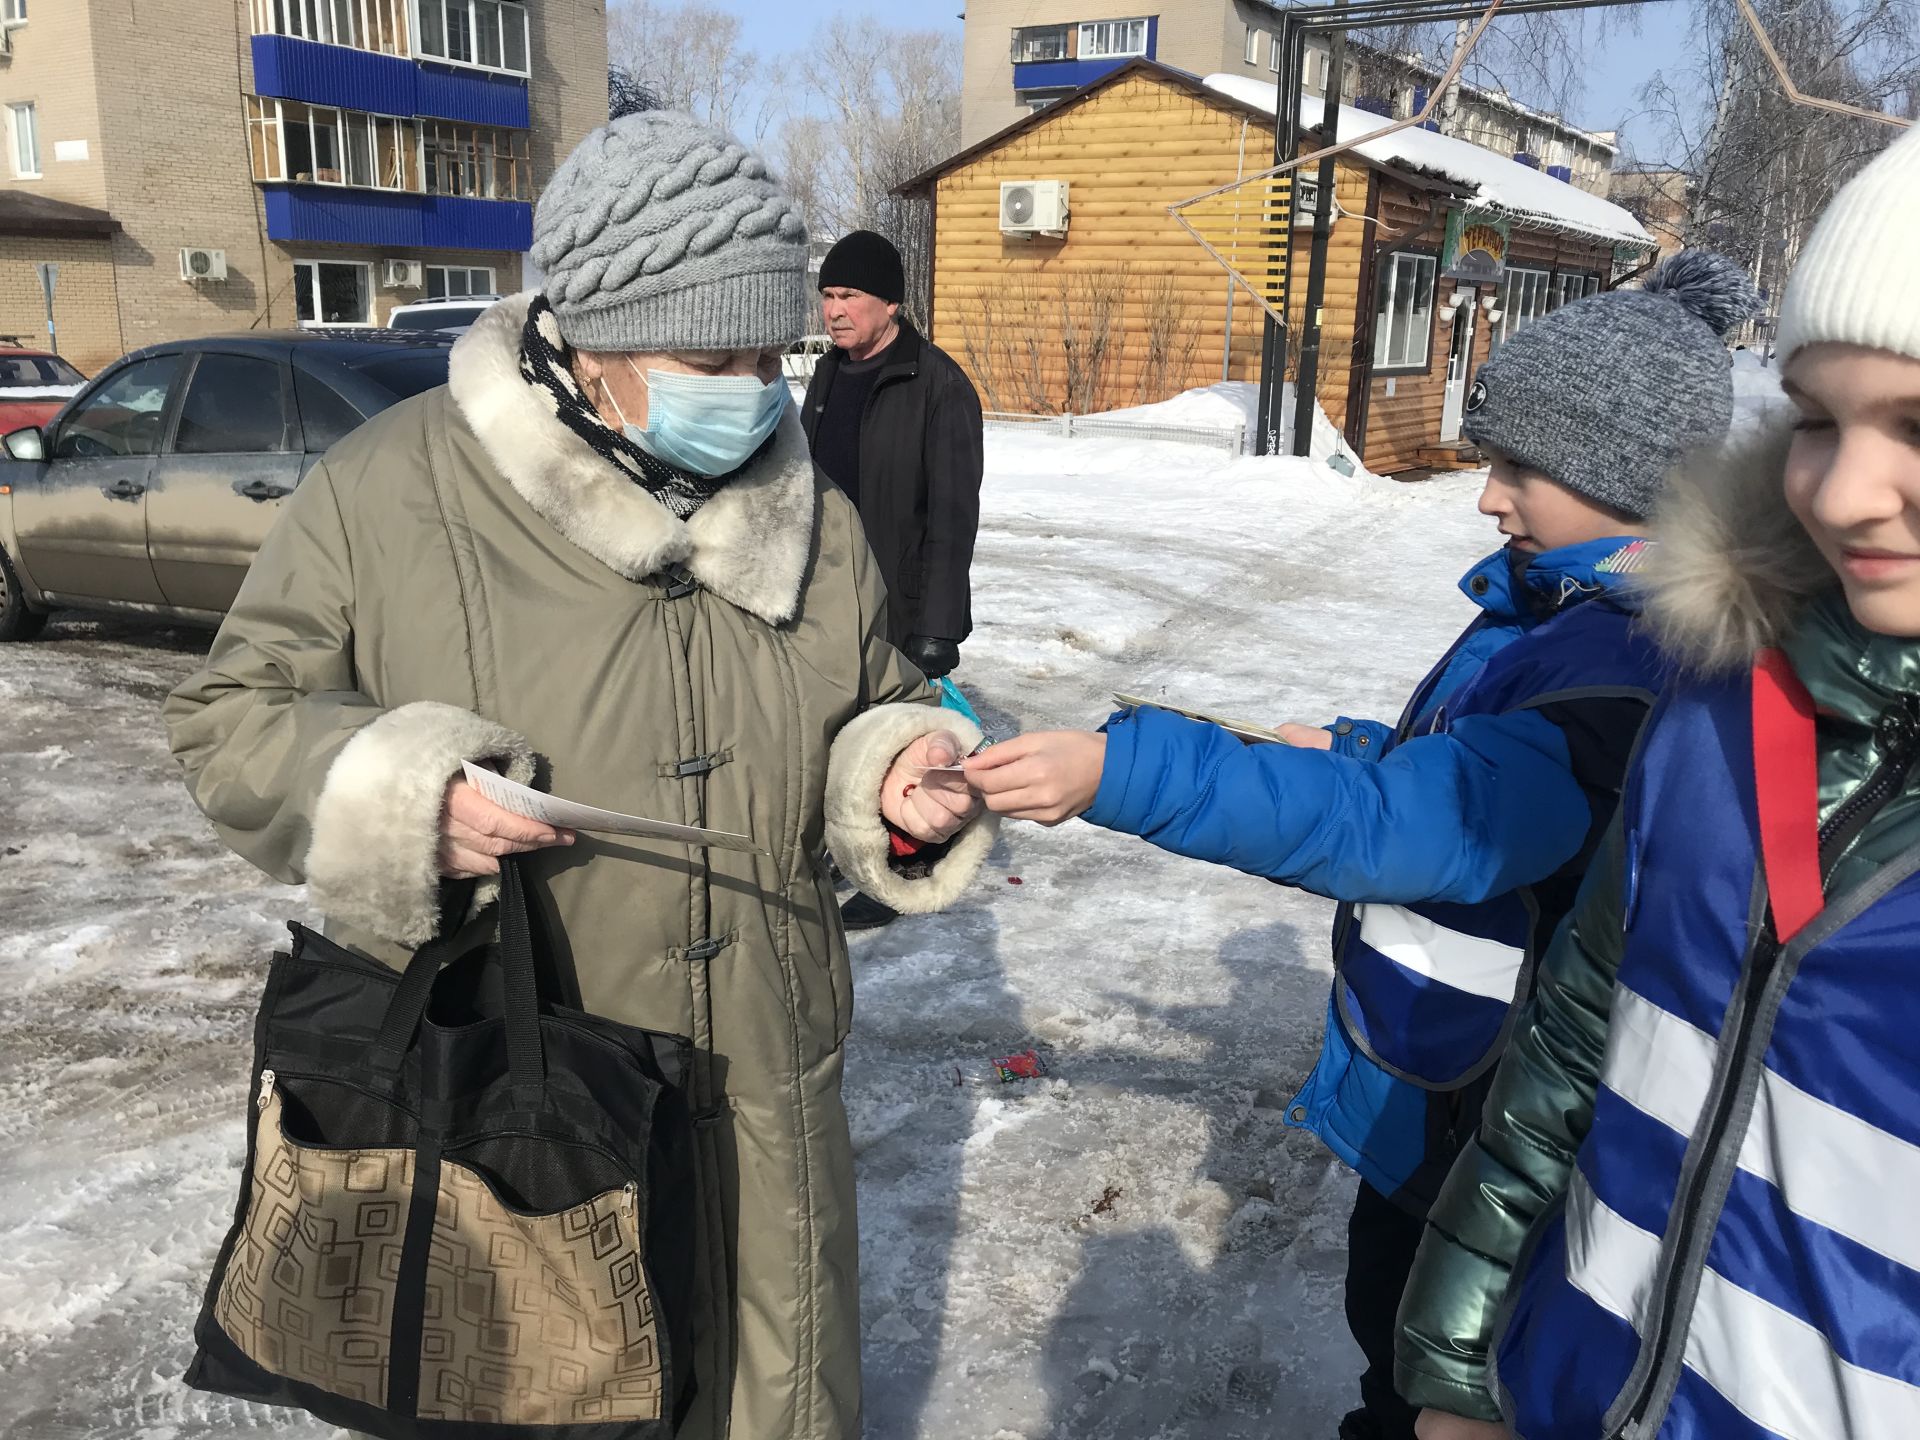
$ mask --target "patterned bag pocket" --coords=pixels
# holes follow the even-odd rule
[[[308,1104],[332,1108],[356,1103],[351,1090],[322,1081],[301,1080],[291,1096],[270,1071],[262,1074],[247,1211],[215,1303],[214,1317],[239,1348],[263,1369],[352,1400],[380,1406],[386,1397],[390,1336],[406,1223],[415,1187],[415,1155],[411,1148],[339,1148],[307,1144],[293,1138]]]
[[[424,1419],[523,1425],[595,1424],[660,1420],[666,1407],[660,1335],[644,1260],[638,1186],[630,1181],[602,1190],[579,1204],[540,1213],[541,1192],[572,1188],[582,1176],[609,1170],[612,1158],[582,1147],[547,1147],[548,1173],[510,1186],[487,1160],[508,1157],[511,1136],[465,1145],[442,1159],[426,1280],[417,1414]],[[571,1155],[556,1165],[556,1149]]]

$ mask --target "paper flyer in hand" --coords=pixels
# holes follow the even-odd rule
[[[521,785],[489,769],[466,762],[464,777],[490,801],[516,814],[561,828],[659,839],[694,846],[766,854],[749,836],[629,815],[576,803]]]
[[[1152,707],[1217,726],[1242,739],[1254,743],[1269,743],[1288,744],[1275,729],[1254,722],[1225,717],[1198,710],[1187,708],[1162,700],[1155,700],[1137,696],[1115,693],[1113,697],[1118,704],[1129,708]]]

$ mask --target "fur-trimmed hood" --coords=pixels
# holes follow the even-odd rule
[[[684,522],[621,474],[556,417],[520,373],[521,336],[534,292],[521,293],[492,306],[454,345],[448,366],[451,399],[495,466],[524,500],[573,544],[628,579],[641,579],[671,565],[683,565],[705,589],[774,625],[787,623],[797,610],[817,522],[816,481],[800,419],[789,406],[769,451],[708,501]]]
[[[1836,585],[1833,572],[1788,507],[1784,497],[1784,465],[1791,434],[1790,421],[1778,420],[1723,446],[1697,454],[1668,481],[1653,522],[1657,544],[1644,574],[1646,613],[1667,651],[1691,669],[1710,672],[1747,667],[1758,649],[1784,641],[1809,600]]]

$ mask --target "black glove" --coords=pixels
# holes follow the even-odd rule
[[[929,680],[935,680],[949,673],[958,664],[959,650],[957,642],[942,638],[916,635],[908,638],[903,652]]]

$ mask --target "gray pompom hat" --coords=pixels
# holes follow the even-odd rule
[[[590,133],[557,170],[536,204],[531,258],[546,276],[544,291],[568,344],[597,351],[732,350],[786,345],[805,333],[813,310],[806,285],[807,235],[800,214],[757,155],[721,131],[676,112],[654,111],[624,116]]]
[[[1666,479],[1689,451],[1724,438],[1733,416],[1731,358],[1723,337],[1760,306],[1759,295],[1739,264],[1712,252],[1691,249],[1674,256],[1653,272],[1642,289],[1606,292],[1569,304],[1525,325],[1482,366],[1468,397],[1462,428],[1473,442],[1493,447],[1564,486],[1636,519],[1648,516]]]

